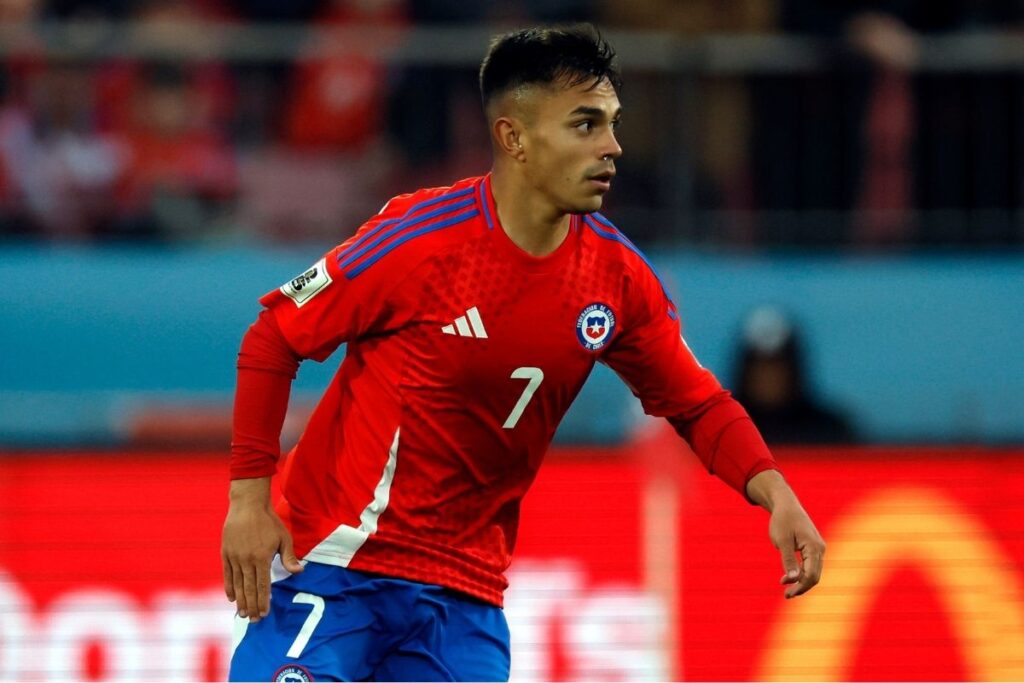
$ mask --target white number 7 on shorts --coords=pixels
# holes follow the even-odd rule
[[[294,642],[286,653],[287,657],[296,658],[300,656],[311,637],[324,612],[324,599],[316,595],[301,592],[296,594],[292,602],[312,605],[312,610],[300,630]]]

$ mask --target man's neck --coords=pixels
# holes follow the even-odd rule
[[[533,188],[525,184],[517,174],[495,167],[491,177],[491,185],[500,224],[512,242],[524,251],[536,257],[544,257],[555,251],[565,239],[569,231],[571,216],[555,207],[544,197]]]

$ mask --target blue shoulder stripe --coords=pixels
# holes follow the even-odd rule
[[[658,281],[667,299],[675,305],[673,300],[658,271],[643,253],[623,234],[609,221],[598,213],[584,215],[584,222],[599,236],[619,243],[635,254],[647,265]],[[602,225],[598,225],[599,220]]]
[[[422,214],[401,222],[380,234],[371,241],[355,251],[347,250],[345,254],[339,254],[338,259],[342,269],[351,265],[380,244],[396,234],[416,225],[444,215],[450,214],[475,203],[475,199],[470,198],[462,201],[447,205],[429,212]]]
[[[470,187],[455,192],[447,193],[419,203],[412,206],[400,217],[383,221],[358,239],[338,254],[338,260],[340,261],[359,248],[379,232],[391,225],[402,222],[417,212],[442,202],[462,197],[472,193],[474,188]]]
[[[596,212],[588,215],[595,219],[603,225],[616,231],[621,233],[614,224],[600,213]],[[621,236],[625,237],[624,235]]]
[[[486,176],[481,182],[479,186],[479,193],[480,203],[483,209],[485,218],[489,230],[493,230],[494,226],[492,220],[488,202],[487,199],[487,188],[486,190],[487,181]]]
[[[371,266],[388,253],[402,244],[425,234],[453,226],[473,218],[480,214],[480,210],[475,208],[407,232],[354,267],[344,273],[347,279],[353,279]]]

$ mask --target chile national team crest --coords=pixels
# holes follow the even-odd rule
[[[600,349],[607,344],[613,334],[616,322],[615,315],[609,307],[602,303],[594,303],[584,308],[577,319],[577,336],[584,348],[591,351]]]
[[[275,674],[274,682],[278,683],[305,683],[314,681],[308,670],[301,666],[295,664],[282,666]]]

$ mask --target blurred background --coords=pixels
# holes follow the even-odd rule
[[[538,484],[527,499],[508,601],[516,680],[663,679],[1003,680],[1024,678],[1024,154],[1024,1],[968,0],[809,3],[793,0],[528,0],[468,3],[445,0],[144,1],[0,0],[0,680],[219,679],[230,656],[231,609],[219,589],[219,528],[225,509],[235,353],[262,295],[303,271],[396,194],[485,173],[491,158],[475,77],[492,34],[541,22],[592,20],[615,46],[624,77],[620,172],[603,211],[652,258],[680,306],[688,344],[752,413],[830,545],[825,582],[799,601],[783,602],[763,514],[696,468],[684,444],[646,417],[616,377],[599,367],[566,418]],[[289,447],[338,365],[341,355],[300,370],[282,443]],[[551,529],[551,508],[562,509],[566,528]]]

